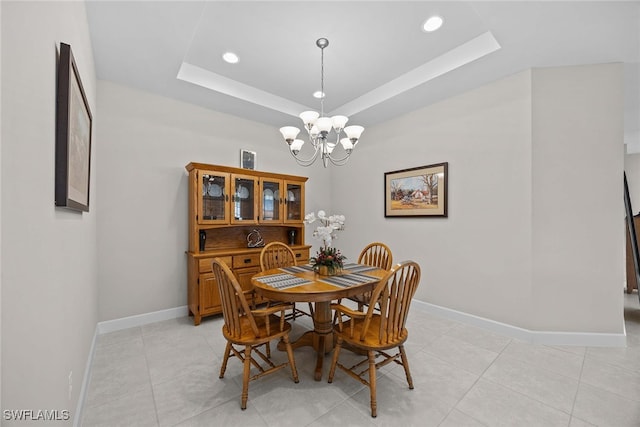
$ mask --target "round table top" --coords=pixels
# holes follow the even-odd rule
[[[360,276],[371,276],[371,281],[360,284],[348,286],[339,286],[323,281],[323,279],[331,280],[332,276],[323,276],[311,271],[307,270],[292,272],[276,268],[259,273],[253,276],[251,282],[258,293],[269,299],[290,302],[323,302],[335,300],[363,294],[372,290],[388,272],[382,269],[375,269],[357,273]],[[277,288],[269,284],[261,282],[260,278],[278,274],[288,274],[297,278],[305,279],[306,283],[295,286],[283,288]],[[347,279],[352,272],[346,268],[338,277],[343,276]]]

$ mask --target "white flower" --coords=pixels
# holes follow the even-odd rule
[[[303,222],[306,224],[308,224],[312,223],[316,221],[316,217],[314,213],[312,212],[306,215],[305,214],[305,218]]]
[[[337,230],[342,228],[344,224],[346,218],[342,215],[331,215],[328,220],[330,225],[335,229]]]
[[[333,228],[332,226],[318,226],[315,233],[318,237],[324,241],[326,247],[331,245]]]
[[[304,224],[310,224],[318,220],[322,223],[317,226],[313,234],[313,236],[322,240],[325,247],[330,247],[333,239],[337,238],[336,231],[342,230],[344,229],[345,217],[344,215],[335,215],[327,216],[325,210],[319,210],[317,213],[317,218],[313,212],[305,215]]]

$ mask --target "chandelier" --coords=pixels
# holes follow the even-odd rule
[[[308,134],[308,139],[314,150],[313,154],[306,159],[299,156],[302,147],[305,141],[301,139],[296,139],[301,129],[291,126],[286,126],[279,129],[289,147],[291,154],[301,166],[311,166],[320,155],[325,169],[329,162],[338,166],[344,165],[348,160],[364,129],[362,126],[345,126],[349,118],[341,115],[330,117],[324,117],[324,107],[323,103],[325,95],[324,88],[324,50],[330,42],[325,38],[321,38],[316,41],[316,45],[321,49],[321,89],[318,95],[320,99],[320,113],[313,111],[304,111],[299,116]],[[339,142],[345,151],[340,157],[334,151]],[[341,138],[343,131],[346,136]]]

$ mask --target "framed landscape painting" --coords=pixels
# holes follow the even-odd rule
[[[447,196],[448,174],[448,162],[435,164],[384,173],[385,189],[385,217],[447,217]]]
[[[61,42],[58,70],[56,117],[55,183],[55,206],[82,211],[89,211],[90,159],[91,150],[92,116],[71,49],[70,45]]]

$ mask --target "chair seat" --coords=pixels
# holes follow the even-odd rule
[[[360,295],[356,295],[348,297],[348,299],[356,302],[366,304],[368,305],[370,301],[371,295],[371,291]]]
[[[382,338],[382,343],[379,332],[382,316],[374,314],[371,318],[367,331],[363,340],[360,339],[362,331],[364,328],[364,319],[353,319],[343,322],[341,332],[339,325],[335,325],[334,329],[337,334],[342,336],[343,340],[351,346],[367,350],[382,350],[396,347],[404,343],[408,337],[408,330],[404,327],[399,335],[394,339],[389,337],[385,334]],[[351,325],[353,322],[353,335],[351,335]]]
[[[227,329],[226,325],[223,325],[222,330],[224,337],[235,344],[246,345],[255,345],[276,339],[288,334],[291,329],[291,325],[285,321],[282,331],[279,330],[280,326],[280,318],[275,315],[269,315],[270,331],[268,334],[267,331],[266,317],[254,317],[254,319],[258,328],[258,336],[255,335],[248,318],[244,316],[240,318],[240,325],[241,335],[239,336],[231,335]]]

